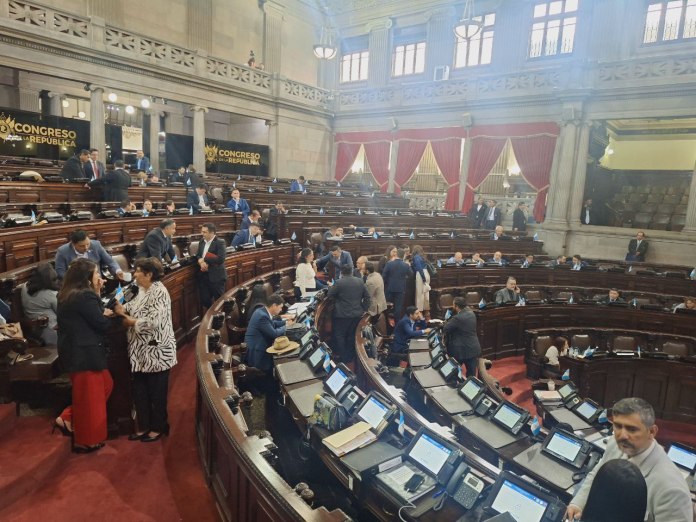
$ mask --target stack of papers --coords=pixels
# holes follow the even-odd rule
[[[357,449],[365,446],[377,440],[376,435],[370,429],[370,425],[366,422],[362,421],[352,426],[323,439],[323,443],[331,452],[340,457]]]
[[[535,390],[534,395],[536,399],[543,402],[548,401],[561,401],[562,399],[559,392],[554,390],[553,391],[545,390]]]

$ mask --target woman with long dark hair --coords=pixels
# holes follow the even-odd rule
[[[377,271],[381,274],[387,262],[391,261],[396,256],[397,252],[397,248],[394,244],[387,247],[384,255],[379,259]]]
[[[57,324],[57,296],[59,285],[56,271],[49,262],[43,262],[38,264],[31,274],[26,284],[22,286],[21,293],[22,306],[25,314],[28,318],[33,319],[43,316],[48,317],[48,324],[39,332],[35,332],[46,345],[57,345],[57,332],[55,328]]]
[[[585,507],[582,512],[581,518],[583,522],[642,522],[645,518],[647,506],[647,487],[646,482],[639,468],[628,460],[616,459],[605,462],[597,472],[591,486]]]
[[[316,274],[317,270],[314,253],[310,248],[303,248],[300,253],[295,276],[295,298],[305,297],[307,291],[315,291],[326,287],[325,283],[316,279]]]
[[[175,334],[173,328],[170,296],[165,286],[160,280],[164,272],[161,262],[155,257],[137,259],[135,263],[134,279],[139,289],[138,295],[125,305],[117,304],[114,312],[124,318],[124,324],[128,329],[128,349],[133,379],[133,392],[138,428],[135,433],[129,436],[129,440],[139,440],[143,442],[154,442],[169,433],[167,409],[168,387],[170,369],[177,363]]]
[[[71,430],[73,435],[73,451],[77,453],[89,453],[102,448],[107,435],[107,419],[106,404],[113,387],[113,382],[107,367],[107,354],[104,338],[110,325],[108,317],[114,315],[110,309],[105,310],[99,295],[104,282],[95,263],[87,259],[79,258],[71,262],[63,280],[63,285],[57,296],[57,315],[58,335],[57,344],[59,359],[64,370],[70,373],[72,384],[72,406],[67,407],[55,421],[56,426],[67,435]]]

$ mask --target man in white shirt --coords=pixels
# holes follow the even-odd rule
[[[198,277],[198,283],[201,305],[208,308],[224,293],[227,276],[225,267],[226,245],[224,240],[216,237],[216,226],[212,223],[206,223],[201,226],[201,231],[202,239],[199,243],[196,258],[199,270]]]
[[[639,468],[646,481],[648,494],[648,502],[645,520],[651,522],[676,521],[692,522],[694,514],[690,494],[683,477],[662,448],[655,440],[658,431],[652,406],[645,400],[638,398],[626,398],[615,403],[612,409],[612,422],[614,429],[614,437],[609,440],[602,459],[588,474],[578,492],[569,504],[566,514],[568,520],[579,520],[586,504],[592,483],[598,470],[608,461],[614,459],[627,459]]]
[[[486,217],[484,221],[484,227],[489,230],[494,230],[501,223],[502,219],[502,213],[501,209],[497,208],[497,204],[496,200],[490,200],[488,204],[488,208],[486,211]]]

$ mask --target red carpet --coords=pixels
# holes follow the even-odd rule
[[[215,521],[219,519],[212,496],[204,481],[195,443],[194,421],[195,409],[195,371],[193,347],[189,345],[178,351],[179,363],[172,371],[169,408],[171,435],[158,442],[149,444],[128,441],[125,437],[107,441],[106,447],[95,454],[75,455],[70,452],[69,440],[57,433],[49,436],[51,419],[35,417],[14,418],[14,405],[3,405],[0,409],[0,520],[31,521],[44,519],[55,521],[109,520],[118,521]]]

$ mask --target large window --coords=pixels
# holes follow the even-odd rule
[[[425,58],[426,42],[418,42],[396,45],[393,54],[393,64],[392,75],[395,77],[423,73],[425,69]]]
[[[548,2],[539,2],[535,4],[529,51],[529,58],[535,58],[572,53],[577,21],[578,0],[556,0]]]
[[[368,76],[368,71],[369,51],[362,51],[344,54],[341,59],[341,68],[340,81],[343,83],[361,81],[367,80]]]
[[[669,1],[653,2],[648,5],[643,39],[643,43],[654,43],[692,38],[696,38],[696,0],[671,0]]]
[[[455,59],[454,68],[460,68],[487,64],[491,64],[492,56],[495,16],[494,12],[474,19],[483,22],[483,27],[474,37],[468,40],[458,37],[455,50]]]

